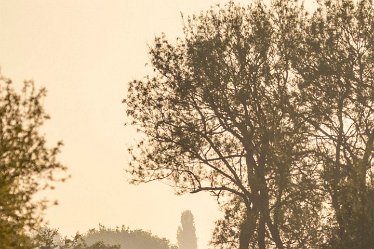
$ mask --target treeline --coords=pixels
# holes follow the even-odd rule
[[[130,230],[124,227],[120,228],[112,229],[101,226],[98,230],[92,229],[85,234],[84,239],[88,244],[93,244],[99,241],[103,241],[105,243],[113,245],[120,245],[120,248],[125,249],[176,249],[177,247],[170,244],[168,240],[164,238],[160,238],[154,235],[149,232],[141,230]]]
[[[91,229],[87,232],[83,234],[78,233],[70,238],[67,237],[63,237],[59,234],[57,229],[52,229],[45,227],[40,229],[38,233],[34,238],[38,248],[41,249],[177,249],[177,247],[171,244],[167,239],[156,236],[149,232],[138,229],[136,230],[132,230],[124,226],[120,228],[110,228],[100,225],[98,229]]]
[[[181,216],[181,224],[178,228],[177,233],[177,239],[178,245],[171,244],[167,239],[158,237],[150,232],[139,229],[132,230],[125,226],[114,228],[108,228],[102,225],[99,225],[99,229],[91,229],[87,232],[83,234],[78,233],[70,238],[66,237],[62,238],[57,229],[53,229],[46,227],[40,228],[37,233],[33,236],[34,244],[39,249],[197,249],[197,242],[196,231],[194,222],[194,218],[190,210],[185,210]]]

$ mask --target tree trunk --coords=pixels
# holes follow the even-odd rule
[[[256,224],[256,219],[257,214],[255,210],[253,208],[247,207],[247,211],[249,209],[247,212],[246,216],[242,223],[240,227],[239,244],[239,249],[248,249],[249,247],[250,241],[253,235]]]
[[[284,249],[284,246],[280,236],[279,232],[274,226],[271,222],[271,221],[269,222],[268,220],[267,225],[269,229],[274,242],[275,242],[276,246],[277,249]]]
[[[266,227],[265,226],[265,218],[263,213],[261,213],[260,216],[259,220],[258,233],[257,240],[259,249],[266,249],[265,238]]]
[[[246,218],[241,225],[240,228],[239,245],[239,249],[247,249],[249,248],[250,238],[250,225],[248,219],[249,218]]]

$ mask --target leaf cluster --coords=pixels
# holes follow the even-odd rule
[[[55,174],[65,171],[65,167],[56,160],[62,144],[60,141],[55,147],[49,148],[44,137],[40,130],[45,120],[49,118],[43,107],[43,103],[46,92],[45,89],[36,90],[32,81],[25,81],[21,92],[16,91],[11,81],[2,76],[0,78],[0,247],[5,249],[8,248],[32,248],[28,233],[39,225],[41,221],[39,212],[45,208],[47,203],[44,201],[35,202],[33,199],[34,194],[40,190],[47,188],[52,187],[51,182],[58,180],[64,180]]]

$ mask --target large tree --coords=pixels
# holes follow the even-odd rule
[[[319,8],[308,21],[305,27],[303,38],[293,51],[293,67],[297,75],[299,100],[294,103],[298,106],[295,115],[299,116],[311,127],[309,136],[315,153],[314,161],[319,162],[324,182],[324,189],[330,197],[328,202],[333,212],[331,227],[335,228],[331,235],[330,243],[335,248],[371,248],[374,242],[373,169],[374,115],[374,10],[372,0],[363,0],[357,1],[349,0],[331,1],[320,1]]]
[[[65,170],[65,167],[58,162],[56,158],[61,146],[60,142],[56,147],[49,148],[43,135],[40,131],[41,126],[48,117],[45,112],[43,106],[43,102],[46,91],[44,89],[36,90],[33,83],[29,81],[25,82],[23,88],[19,92],[15,90],[11,81],[0,75],[0,248],[8,249],[23,248],[34,248],[28,234],[33,229],[41,222],[39,211],[46,206],[46,202],[34,202],[33,197],[36,192],[49,186],[56,177],[54,173]]]
[[[295,100],[292,89],[297,86],[290,68],[292,55],[290,49],[303,34],[301,30],[305,12],[293,1],[276,1],[269,9],[257,2],[248,7],[241,7],[231,3],[185,19],[184,36],[170,43],[164,35],[156,38],[150,52],[154,73],[141,80],[130,82],[126,102],[127,114],[145,135],[137,147],[131,150],[134,157],[129,170],[135,183],[162,180],[172,183],[178,193],[208,191],[215,195],[223,202],[235,199],[239,201],[238,206],[240,220],[237,243],[241,249],[248,249],[250,243],[261,249],[271,246],[278,248],[298,248],[315,244],[322,240],[318,229],[313,229],[319,222],[322,195],[317,186],[319,182],[317,171],[318,164],[309,160],[308,133],[309,127],[300,117],[292,115],[294,106],[290,104]]]

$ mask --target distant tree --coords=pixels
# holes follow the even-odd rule
[[[119,245],[108,245],[103,243],[105,242],[97,242],[92,245],[87,247],[87,249],[119,249],[122,247]]]
[[[170,244],[170,242],[164,238],[160,238],[152,234],[152,233],[141,230],[131,230],[125,227],[113,229],[100,225],[99,229],[91,229],[84,235],[84,239],[87,244],[91,246],[98,242],[103,242],[109,245],[119,245],[121,249],[176,249],[176,247]]]
[[[71,238],[64,237],[66,238],[63,240],[63,244],[61,247],[61,249],[87,249],[87,245],[83,237],[80,233],[77,233]]]
[[[39,229],[38,228],[36,236],[32,237],[35,242],[35,245],[37,245],[37,249],[120,249],[120,245],[108,245],[101,241],[96,242],[91,245],[87,245],[86,240],[85,242],[84,236],[78,233],[70,238],[66,237],[62,239],[57,229],[52,229],[48,227],[43,227]]]
[[[38,247],[38,249],[54,249],[59,247],[59,242],[61,241],[58,241],[60,237],[59,234],[58,229],[54,229],[47,227],[42,227],[38,229],[36,234],[33,238],[33,239]]]
[[[197,249],[197,242],[196,231],[194,222],[194,218],[192,212],[189,210],[187,210],[182,213],[181,218],[181,226],[179,226],[177,232],[177,236],[178,248],[181,249]]]
[[[14,249],[33,248],[33,244],[29,235],[31,230],[35,229],[41,222],[39,211],[43,210],[46,206],[46,201],[36,202],[33,199],[34,194],[40,190],[50,187],[53,181],[57,180],[55,173],[67,169],[56,160],[62,143],[58,143],[56,147],[49,148],[43,135],[40,130],[45,120],[50,117],[44,112],[43,103],[46,92],[46,89],[36,90],[32,81],[25,81],[22,90],[18,92],[14,89],[12,81],[0,75],[0,248],[9,249]]]
[[[105,244],[104,242],[100,241],[96,242],[91,245],[87,245],[86,240],[85,242],[84,236],[78,233],[70,239],[66,238],[64,239],[63,244],[60,248],[63,249],[119,249],[121,248],[120,245],[113,245]]]

